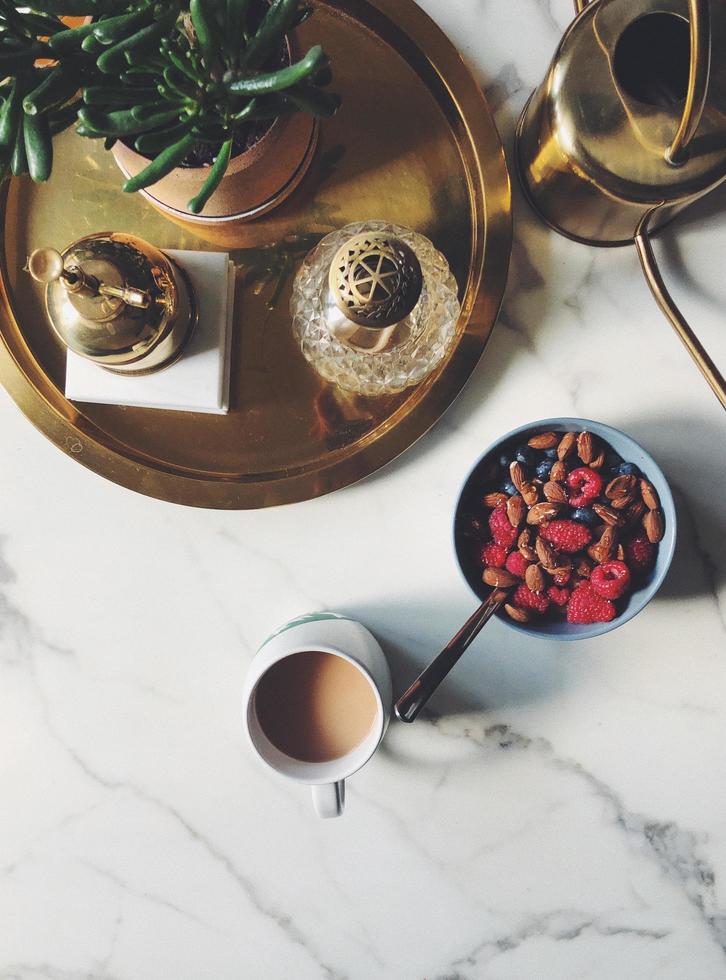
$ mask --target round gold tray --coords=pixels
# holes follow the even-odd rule
[[[313,166],[297,190],[281,208],[235,231],[222,230],[213,244],[159,216],[140,196],[121,193],[121,174],[99,144],[68,132],[57,140],[54,173],[47,185],[35,185],[27,178],[11,181],[3,203],[3,250],[0,287],[0,379],[29,419],[63,450],[94,471],[122,485],[168,501],[215,508],[255,508],[311,498],[358,481],[401,453],[431,426],[458,394],[477,362],[491,332],[503,294],[511,246],[511,204],[509,179],[501,142],[481,90],[444,34],[411,0],[317,0],[314,15],[301,29],[303,40],[321,40],[331,59],[343,106],[336,118],[324,123]],[[228,249],[237,267],[230,413],[220,416],[73,403],[64,398],[65,353],[46,322],[41,292],[23,269],[28,253],[40,245],[61,248],[85,234],[110,230],[136,233],[161,248]],[[349,395],[319,380],[294,344],[288,311],[290,281],[303,255],[323,235],[347,223],[371,218],[384,219],[422,231],[447,256],[459,285],[462,308],[457,342],[446,363],[423,383],[401,395],[373,399]]]

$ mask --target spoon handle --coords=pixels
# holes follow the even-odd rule
[[[438,655],[423,671],[397,701],[394,707],[395,713],[399,720],[408,723],[413,722],[440,684],[484,626],[507,598],[507,591],[499,589],[493,591],[466,622]]]

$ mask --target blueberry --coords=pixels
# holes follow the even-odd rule
[[[551,461],[555,461],[558,457],[557,453],[558,453],[557,447],[553,447],[544,451],[545,458]]]
[[[526,445],[524,445],[517,447],[515,454],[517,461],[526,466],[533,466],[537,460],[537,454],[535,450]]]
[[[572,513],[572,519],[587,525],[592,525],[595,521],[595,514],[590,508],[577,508]]]
[[[536,472],[537,477],[542,480],[548,480],[552,464],[551,460],[545,459],[537,465]]]
[[[633,475],[637,476],[640,472],[638,468],[634,463],[630,462],[622,462],[618,468],[618,472],[622,475]]]
[[[500,485],[500,489],[509,496],[513,496],[518,493],[517,489],[510,479],[505,479]]]
[[[499,466],[508,470],[511,460],[512,462],[512,457],[507,453],[501,455],[499,459]]]

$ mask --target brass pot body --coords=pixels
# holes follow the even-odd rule
[[[114,373],[135,376],[150,374],[168,366],[179,357],[192,334],[197,321],[197,310],[193,289],[184,271],[163,252],[136,236],[114,232],[91,235],[72,243],[62,254],[65,270],[82,270],[83,274],[117,290],[130,289],[144,296],[144,306],[133,306],[115,297],[82,290],[74,292],[60,279],[48,283],[45,295],[48,318],[61,341],[75,353]]]
[[[180,167],[149,188],[139,191],[156,209],[172,218],[200,226],[249,221],[266,213],[283,202],[297,187],[312,162],[318,134],[318,122],[301,112],[274,121],[267,133],[250,149],[232,159],[227,172],[201,214],[191,214],[186,203],[198,193],[209,172],[208,168]],[[136,176],[150,161],[119,140],[114,145],[112,152],[117,164],[126,177]]]
[[[675,65],[675,84],[689,80],[689,16],[694,10],[689,0],[593,0],[573,21],[558,47],[543,84],[534,92],[520,118],[517,135],[517,162],[522,185],[534,208],[549,225],[567,236],[595,245],[631,244],[648,215],[653,229],[726,178],[726,4],[721,0],[700,0],[700,39],[701,77],[695,76],[704,97],[702,116],[697,104],[690,113],[698,128],[677,165],[669,161],[667,152],[685,118],[684,100],[675,93],[673,99],[652,98],[645,75],[649,65],[657,70],[669,71],[667,50],[662,53],[663,64],[648,59],[663,37],[681,34],[685,39],[685,65]],[[637,38],[653,42],[638,52]]]
[[[194,214],[187,209],[187,202],[198,194],[209,172],[208,167],[178,167],[150,187],[139,191],[156,209],[178,222],[196,225],[202,235],[205,226],[214,227],[223,224],[241,224],[261,216],[284,202],[300,183],[310,166],[318,142],[319,122],[307,114],[298,112],[291,115],[278,117],[260,139],[246,151],[233,157],[219,186],[207,203],[201,214]],[[112,150],[116,163],[127,178],[137,176],[151,161],[118,139]],[[293,38],[288,38],[287,47],[291,64],[300,55],[299,47]]]

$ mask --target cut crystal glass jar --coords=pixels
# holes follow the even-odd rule
[[[456,282],[443,255],[421,234],[381,220],[350,224],[324,237],[305,259],[294,282],[291,304],[294,332],[305,358],[323,378],[348,390],[367,395],[392,394],[419,383],[444,360],[455,336],[460,309]]]

